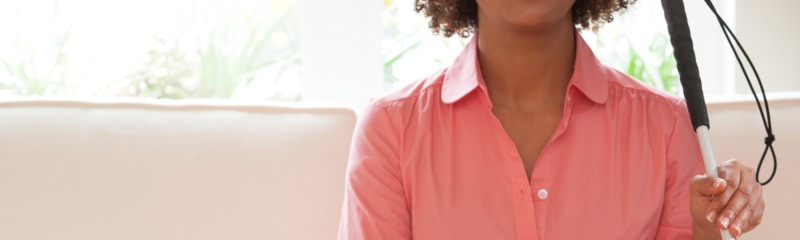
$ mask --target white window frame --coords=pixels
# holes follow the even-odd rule
[[[684,0],[687,17],[690,27],[695,53],[700,74],[703,84],[703,90],[705,95],[726,95],[735,94],[735,82],[736,66],[734,57],[716,18],[703,0]],[[720,15],[725,21],[729,27],[735,30],[736,26],[736,0],[713,0],[712,2]]]
[[[381,16],[384,6],[383,1],[371,0],[302,0],[300,9],[301,15],[300,25],[302,34],[301,47],[301,71],[303,82],[302,86],[301,101],[342,103],[350,105],[360,112],[366,105],[369,98],[374,97],[383,93],[383,58],[381,54],[382,33],[381,28]]]

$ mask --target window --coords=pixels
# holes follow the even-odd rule
[[[0,71],[0,96],[23,95],[131,96],[136,97],[171,98],[269,99],[294,101],[300,98],[300,55],[297,1],[288,0],[242,1],[193,1],[185,0],[125,1],[52,0],[48,1],[8,1],[0,3],[0,14],[4,30],[0,35],[0,57],[3,67]]]
[[[104,1],[94,0],[30,0],[0,2],[0,18],[4,31],[0,32],[0,96],[34,95],[169,98],[173,99],[192,98],[334,102],[362,108],[368,99],[404,85],[450,64],[469,40],[457,37],[445,38],[431,34],[425,18],[413,11],[413,0],[358,1],[290,0],[193,1],[189,0]],[[653,85],[674,93],[680,92],[675,73],[661,8],[657,1],[640,1],[637,5],[598,32],[584,31],[583,35],[601,61]],[[733,93],[735,64],[713,16],[701,1],[687,1],[686,5],[706,93]],[[731,25],[735,24],[733,16],[735,3],[719,2],[717,7]]]

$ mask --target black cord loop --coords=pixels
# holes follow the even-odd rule
[[[758,165],[755,178],[758,183],[762,185],[768,184],[773,178],[777,169],[777,161],[773,146],[772,145],[775,139],[775,137],[772,132],[771,118],[768,104],[765,92],[759,76],[753,64],[748,55],[732,31],[717,12],[710,0],[704,0],[715,15],[738,62],[757,104],[767,135],[764,142],[766,146]],[[762,94],[762,98],[764,102],[764,108],[763,110],[757,94],[752,84],[748,74],[730,38],[732,36],[739,49],[745,57],[755,75]],[[773,160],[773,170],[769,178],[763,182],[759,181],[760,169],[768,151],[771,152]],[[766,116],[764,111],[764,110],[766,110]]]

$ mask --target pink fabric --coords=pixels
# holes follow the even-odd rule
[[[684,100],[655,89],[611,68],[601,65],[581,37],[576,37],[576,59],[574,72],[570,81],[562,121],[538,159],[529,182],[515,146],[490,110],[492,106],[485,89],[476,54],[476,36],[450,67],[385,96],[372,100],[359,122],[353,139],[346,179],[346,193],[338,236],[339,240],[424,239],[436,240],[449,239],[691,239],[688,187],[692,176],[704,173],[698,142],[692,128]],[[538,197],[541,190],[548,192],[546,198]]]

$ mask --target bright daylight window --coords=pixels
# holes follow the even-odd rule
[[[469,40],[458,37],[445,38],[431,34],[427,19],[413,10],[414,0],[385,0],[378,2],[359,2],[340,6],[360,6],[366,10],[349,18],[332,18],[319,11],[320,5],[329,4],[321,0],[307,1],[317,18],[301,20],[300,0],[246,0],[232,1],[210,0],[201,1],[179,0],[110,1],[88,0],[31,0],[0,2],[0,19],[4,28],[0,33],[0,96],[76,96],[174,98],[194,98],[300,101],[339,101],[359,106],[369,97],[398,88],[451,64]],[[595,32],[584,30],[582,34],[601,62],[665,91],[680,95],[676,68],[661,7],[657,1],[640,1],[625,13]],[[704,88],[709,93],[733,93],[733,61],[723,47],[722,37],[708,13],[701,11],[690,15],[698,30],[693,32]],[[312,52],[301,53],[301,21],[312,21],[306,26],[305,33],[315,33],[305,44]],[[378,57],[383,56],[383,90],[373,90],[371,80],[380,85],[379,64],[371,65]],[[301,72],[301,54],[315,58]],[[383,35],[379,54],[369,43],[379,41],[379,34]],[[376,19],[382,10],[379,28],[367,20]],[[705,10],[700,2],[686,8]],[[326,34],[333,25],[337,30],[334,35]],[[341,50],[326,48],[329,44]],[[352,76],[365,76],[356,80]],[[301,74],[307,77],[304,83]]]
[[[186,0],[109,1],[89,0],[39,0],[35,1],[4,1],[0,3],[0,19],[3,23],[3,29],[0,33],[0,97],[18,95],[124,96],[179,99],[184,98],[263,99],[297,101],[300,95],[300,57],[297,0],[194,1]]]

